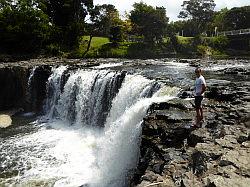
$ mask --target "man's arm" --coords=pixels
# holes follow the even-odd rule
[[[206,88],[206,86],[207,85],[203,84],[202,85],[201,95],[205,92]]]

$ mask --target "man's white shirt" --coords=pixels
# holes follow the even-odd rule
[[[201,74],[200,77],[196,78],[195,83],[195,96],[204,96],[204,92],[203,94],[200,94],[202,90],[202,85],[203,83],[206,87],[206,84],[205,79]]]

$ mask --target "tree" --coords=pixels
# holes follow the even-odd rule
[[[234,30],[250,28],[250,6],[245,6],[243,7],[237,7],[233,8],[225,13],[224,17],[224,21],[223,22],[225,30]]]
[[[112,41],[113,43],[115,38],[121,37],[121,31],[119,26],[122,22],[119,16],[118,10],[116,9],[114,5],[106,4],[102,4],[104,5],[97,5],[90,10],[90,19],[91,23],[87,26],[88,33],[90,37],[88,43],[86,51],[85,51],[83,56],[85,56],[89,50],[90,48],[91,42],[94,35],[99,35],[109,37]]]
[[[0,2],[0,45],[1,51],[9,53],[29,53],[34,52],[42,47],[44,42],[45,42],[49,39],[51,28],[48,16],[42,11],[36,7],[35,1],[27,0],[18,0],[14,5],[13,1],[5,1],[4,3]]]
[[[112,26],[110,30],[110,34],[109,38],[112,43],[116,45],[123,40],[123,33],[122,26],[113,26],[113,28]]]
[[[225,26],[224,22],[225,16],[228,11],[228,10],[229,9],[225,8],[217,12],[215,12],[213,17],[212,24],[213,28],[215,28],[216,27],[218,31],[223,31],[225,30]]]
[[[40,0],[39,3],[39,8],[43,10],[49,17],[51,22],[57,29],[56,37],[58,42],[69,47],[69,48],[76,47],[78,46],[78,42],[79,38],[83,33],[84,32],[85,22],[86,16],[87,16],[90,9],[93,8],[93,0]]]
[[[183,10],[180,12],[178,17],[181,18],[186,18],[191,20],[196,23],[195,25],[195,29],[197,29],[198,33],[202,33],[205,29],[206,24],[212,20],[212,18],[215,6],[214,0],[190,0],[188,1],[183,1],[182,8]]]
[[[115,27],[119,25],[121,25],[122,21],[119,17],[119,13],[115,6],[110,4],[105,4],[101,5],[96,5],[92,11],[91,9],[91,20],[96,29],[100,30],[99,31],[99,35],[108,37],[109,36],[111,27]]]
[[[130,19],[133,25],[133,30],[140,35],[144,36],[144,40],[151,43],[155,41],[159,42],[160,41],[161,41],[166,31],[167,25],[169,19],[166,15],[166,9],[163,7],[157,7],[155,8],[151,6],[149,6],[142,2],[138,3],[134,3],[133,8],[134,8],[130,13]]]

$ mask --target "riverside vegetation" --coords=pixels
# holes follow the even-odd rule
[[[40,56],[60,56],[70,58],[126,57],[127,58],[145,58],[181,56],[192,57],[210,56],[214,57],[249,56],[249,34],[233,37],[221,36],[218,32],[250,28],[249,22],[250,6],[236,7],[229,9],[225,8],[218,11],[214,11],[215,5],[214,0],[194,0],[184,1],[179,15],[180,21],[170,22],[165,7],[154,7],[142,2],[133,4],[133,9],[122,19],[115,6],[110,4],[94,5],[93,0],[80,1],[72,0],[8,0],[6,1],[0,1],[0,61],[7,61],[32,58]]]

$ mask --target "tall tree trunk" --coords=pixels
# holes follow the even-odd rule
[[[90,37],[87,48],[83,55],[85,58],[85,56],[89,50],[90,48],[91,43],[93,36],[94,35],[90,34]]]

